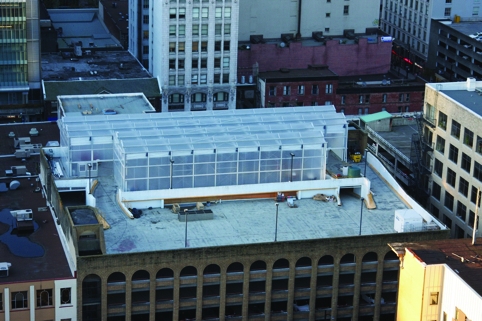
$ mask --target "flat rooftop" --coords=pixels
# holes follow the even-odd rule
[[[476,246],[472,246],[470,237],[463,239],[452,239],[422,242],[420,243],[401,243],[389,244],[393,247],[397,247],[402,246],[411,249],[421,260],[427,264],[447,264],[452,270],[457,271],[458,275],[480,295],[482,295],[482,238],[477,239]],[[461,257],[465,258],[463,263]]]
[[[333,79],[339,77],[327,67],[329,66],[317,66],[315,65],[311,68],[309,67],[305,69],[289,69],[283,68],[279,70],[275,71],[260,72],[258,76],[268,82],[283,81],[286,79],[321,79],[319,78],[328,79]]]
[[[148,112],[155,112],[155,110],[144,95],[145,94],[140,93],[136,94],[122,94],[90,95],[68,96],[58,96],[58,100],[60,101],[60,107],[66,116],[72,115],[79,116],[120,114],[138,114]]]
[[[379,135],[393,146],[404,155],[410,158],[411,154],[411,145],[412,135],[419,132],[417,126],[414,119],[414,124],[410,125],[392,126],[392,130],[388,132],[382,131],[377,131],[378,136]]]
[[[473,91],[461,90],[441,90],[444,94],[456,101],[468,109],[480,116],[482,116],[482,96]]]
[[[113,79],[150,78],[151,76],[143,66],[127,51],[112,51],[96,50],[91,52],[91,55],[84,54],[80,57],[73,57],[73,48],[72,51],[72,56],[67,56],[60,53],[42,53],[41,58],[42,77],[44,81],[59,80],[90,80]]]
[[[462,21],[458,23],[454,23],[446,24],[448,23],[442,21],[441,23],[442,23],[459,32],[468,36],[476,33],[477,32],[482,32],[482,21]]]
[[[112,228],[104,231],[107,254],[178,249],[185,247],[185,231],[186,223],[178,220],[178,215],[173,213],[167,208],[155,208],[144,210],[139,219],[129,219],[116,204],[116,187],[111,166],[107,163],[100,165],[99,183],[94,192],[97,207]],[[187,241],[189,247],[207,247],[240,244],[273,242],[275,237],[275,226],[276,208],[274,199],[260,199],[258,200],[219,201],[211,200],[211,207],[204,207],[213,211],[214,219],[204,221],[189,221],[187,225]],[[281,242],[285,241],[352,236],[359,235],[361,200],[352,193],[352,189],[343,189],[341,195],[342,206],[338,206],[336,202],[325,202],[308,199],[296,200],[297,208],[290,208],[285,201],[279,204],[277,240]],[[390,187],[379,175],[368,166],[367,175],[371,182],[371,188],[377,208],[370,211],[363,205],[362,235],[396,233],[394,229],[394,218],[395,210],[408,208],[407,204]],[[328,165],[330,172],[341,173],[345,163],[331,156]],[[364,162],[356,165],[364,169]]]
[[[56,223],[50,211],[46,206],[46,201],[42,194],[34,190],[41,184],[36,181],[37,166],[39,161],[39,155],[35,154],[25,160],[14,158],[13,153],[15,149],[13,143],[13,138],[9,138],[8,133],[13,132],[18,137],[29,137],[29,131],[34,126],[39,132],[39,136],[31,137],[31,143],[46,145],[48,141],[59,141],[59,131],[56,123],[29,123],[1,125],[0,130],[0,177],[0,183],[4,183],[8,186],[14,179],[21,184],[16,190],[11,190],[1,193],[0,200],[0,262],[8,262],[12,264],[8,277],[0,279],[1,282],[27,282],[37,280],[68,278],[73,277],[61,244],[56,227]],[[16,227],[16,222],[9,211],[21,209],[31,209],[33,213],[34,232],[20,232]],[[10,166],[25,166],[32,176],[5,176],[5,169],[10,169]]]

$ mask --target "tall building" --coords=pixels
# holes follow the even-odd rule
[[[5,110],[3,107],[0,117],[13,117],[23,121],[25,116],[31,112],[28,105],[30,103],[40,103],[40,33],[38,1],[34,0],[0,0],[0,105],[9,105]]]
[[[393,51],[394,55],[392,62],[405,68],[407,67],[414,72],[420,72],[427,60],[429,52],[429,42],[432,18],[437,19],[447,18],[460,20],[459,19],[471,21],[480,19],[482,13],[479,11],[480,5],[479,0],[409,0],[402,1],[382,0],[381,25],[381,30],[395,38]]]
[[[129,51],[140,60],[153,76],[158,78],[163,93],[162,111],[230,109],[235,109],[237,73],[238,25],[239,2],[232,0],[219,0],[215,1],[201,0],[188,1],[184,0],[157,1],[147,0],[139,1],[129,0]]]
[[[424,113],[425,122],[423,135],[425,144],[429,146],[427,153],[432,171],[431,178],[431,195],[430,200],[432,213],[451,229],[452,237],[460,238],[471,237],[473,233],[474,223],[478,226],[479,211],[476,222],[476,213],[477,191],[482,185],[482,133],[481,129],[482,119],[482,111],[480,107],[482,103],[482,82],[477,81],[473,78],[468,78],[466,82],[436,83],[426,85]],[[476,231],[478,236],[480,231]]]
[[[450,232],[406,194],[372,154],[361,178],[361,167],[343,168],[348,130],[345,116],[328,106],[172,113],[155,113],[142,94],[119,95],[59,96],[58,103],[60,146],[43,149],[40,163],[42,187],[63,231],[78,280],[78,320],[207,320],[211,319],[250,320],[395,320],[399,261],[387,243],[446,238]],[[395,227],[395,216],[412,218],[404,225]]]

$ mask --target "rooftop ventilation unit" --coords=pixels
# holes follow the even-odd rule
[[[262,43],[264,42],[263,35],[250,35],[250,42],[253,44],[257,44]]]
[[[9,275],[9,268],[11,267],[11,263],[7,262],[0,262],[0,277],[8,277]]]
[[[294,40],[294,35],[292,33],[289,33],[285,34],[281,34],[281,38],[283,42],[288,43],[289,43],[289,42]]]
[[[319,42],[323,42],[327,39],[323,36],[323,32],[321,31],[316,31],[312,32],[312,37],[315,41]]]
[[[344,36],[345,37],[352,40],[356,38],[355,37],[354,29],[346,29],[343,34]]]

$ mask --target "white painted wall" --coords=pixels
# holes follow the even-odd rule
[[[55,321],[61,321],[62,319],[66,319],[77,320],[77,283],[76,279],[69,279],[65,280],[55,280],[55,292],[54,296],[55,300]],[[70,287],[71,291],[71,297],[70,304],[61,304],[61,289]]]

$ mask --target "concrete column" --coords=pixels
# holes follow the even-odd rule
[[[309,319],[310,321],[314,321],[315,319],[316,313],[315,309],[316,303],[316,296],[317,288],[316,290],[317,282],[317,271],[318,263],[315,259],[312,262],[312,270],[310,282],[310,289],[309,310]]]
[[[101,277],[101,315],[103,320],[107,320],[108,308],[107,301],[107,288],[108,290],[107,284],[108,276],[106,277]],[[126,279],[126,286],[127,288],[127,283],[131,283]]]
[[[226,307],[226,288],[227,272],[227,268],[223,268],[220,275],[220,293],[219,314],[219,319],[222,321],[225,319],[226,311],[225,313]]]
[[[131,321],[132,307],[132,274],[126,275],[125,301],[126,302],[125,307],[126,307],[125,312],[126,316],[125,317],[125,321]]]
[[[197,267],[197,275],[196,296],[196,320],[201,320],[202,318],[202,311],[203,291],[203,269],[198,269]]]
[[[35,312],[36,302],[35,287],[32,285],[30,285],[29,290],[29,301],[30,317],[30,321],[35,321]]]
[[[243,294],[242,313],[243,317],[242,319],[243,321],[247,321],[248,319],[248,315],[249,295],[249,291],[250,271],[250,265],[244,265],[244,271],[243,276],[244,274],[243,287]]]
[[[288,288],[287,309],[287,319],[289,320],[293,320],[293,311],[294,295],[295,287],[294,287],[296,271],[295,272],[296,266],[296,260],[290,260],[289,278],[288,283]]]
[[[179,299],[180,291],[180,279],[179,272],[176,272],[178,273],[174,275],[174,282],[173,287],[174,285],[173,292],[173,320],[179,320],[179,315],[180,297]]]
[[[271,318],[271,303],[272,287],[273,267],[273,262],[269,261],[270,262],[267,262],[266,272],[265,283],[265,320],[270,320]]]
[[[362,260],[363,257],[361,255],[357,255],[356,260],[355,272],[354,279],[354,286],[353,307],[353,314],[352,319],[354,320],[358,320],[359,311],[359,307],[361,282]]]
[[[149,271],[150,275],[150,281],[149,294],[150,298],[149,300],[150,304],[149,319],[151,321],[155,321],[156,301],[156,272],[154,271]]]
[[[334,263],[333,280],[332,287],[333,291],[332,294],[331,317],[334,321],[337,317],[337,307],[339,287],[339,280],[340,262],[339,258],[335,256],[334,259]]]
[[[380,319],[381,306],[380,302],[381,298],[383,283],[384,258],[384,254],[378,253],[378,264],[377,268],[376,285],[376,290],[374,300],[375,300],[374,315],[373,320],[375,321],[379,321]]]
[[[5,317],[5,321],[10,321],[10,303],[9,305],[10,299],[10,293],[9,288],[4,288],[4,307]]]

